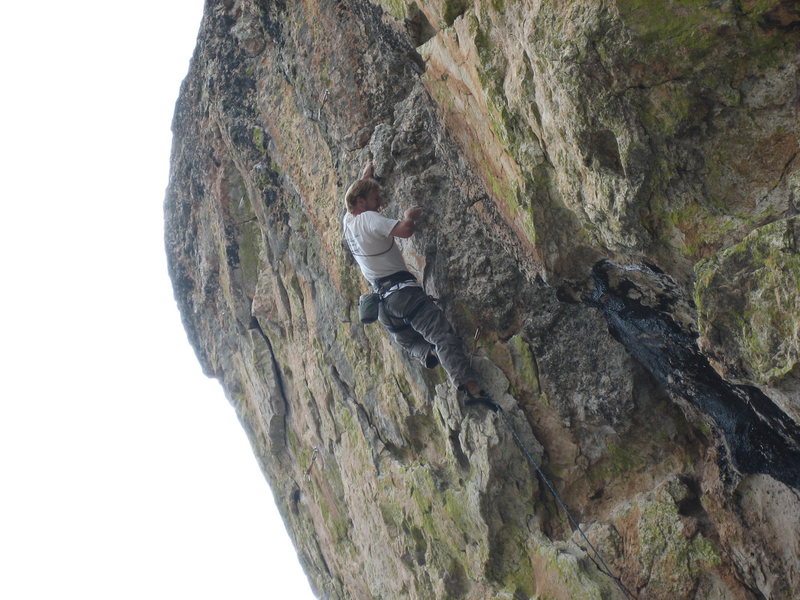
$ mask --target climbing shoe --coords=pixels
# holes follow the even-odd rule
[[[494,412],[495,412],[499,409],[499,405],[496,404],[490,396],[483,394],[479,396],[470,396],[468,395],[465,401],[465,407],[483,406]]]
[[[458,387],[458,390],[462,392],[465,398],[464,403],[464,407],[483,406],[493,411],[497,411],[499,407],[493,400],[489,394],[484,389],[477,386],[470,386],[467,383]],[[473,389],[470,391],[469,387]]]
[[[438,366],[440,362],[437,355],[432,348],[425,357],[424,366],[429,369],[432,369]]]

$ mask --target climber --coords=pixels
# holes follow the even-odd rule
[[[346,213],[343,220],[344,237],[363,274],[375,292],[381,295],[378,319],[400,346],[427,368],[435,368],[440,362],[459,391],[467,395],[467,405],[488,398],[482,389],[480,381],[464,352],[461,339],[456,335],[440,308],[429,298],[416,278],[408,271],[395,238],[409,238],[414,234],[416,221],[422,216],[422,209],[417,206],[407,209],[402,220],[388,218],[379,214],[384,203],[380,186],[374,178],[374,165],[370,160],[363,168],[360,179],[351,185],[345,195]]]

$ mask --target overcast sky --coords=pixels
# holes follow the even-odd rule
[[[313,598],[244,433],[217,383],[204,377],[180,323],[167,274],[163,243],[162,205],[168,176],[172,111],[195,44],[203,4],[201,0],[146,0],[134,3],[45,1],[4,4],[0,39],[2,140],[0,150],[3,197],[0,237],[3,271],[0,328],[0,598],[15,600],[65,598],[100,599]]]

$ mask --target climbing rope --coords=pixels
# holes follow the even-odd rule
[[[627,598],[636,600],[636,596],[626,588],[622,582],[608,566],[600,553],[590,541],[581,527],[549,479],[544,473],[530,450],[521,438],[504,409],[490,398],[485,397],[465,402],[468,405],[483,404],[493,411],[499,413],[520,449],[544,484],[550,491],[558,504],[567,516],[573,527],[577,530],[592,552],[594,556],[584,548],[583,549],[598,569],[612,580]]]

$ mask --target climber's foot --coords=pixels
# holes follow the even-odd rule
[[[464,402],[465,407],[468,407],[482,405],[494,411],[498,410],[498,406],[487,392],[483,389],[478,381],[474,380],[470,380],[458,388],[467,396]]]
[[[436,353],[432,347],[426,356],[424,363],[425,367],[429,369],[432,369],[438,366],[440,362]]]

